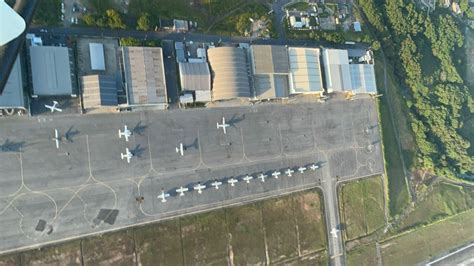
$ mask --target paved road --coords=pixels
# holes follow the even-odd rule
[[[86,116],[56,114],[45,116],[0,119],[0,225],[0,253],[113,230],[206,210],[247,203],[265,198],[319,186],[328,183],[331,187],[323,186],[329,226],[338,225],[335,185],[337,175],[341,181],[383,173],[383,165],[376,107],[372,98],[362,98],[351,101],[332,99],[325,103],[287,104],[262,104],[244,107],[180,110],[93,115]],[[126,123],[134,132],[129,142],[119,138],[117,132]],[[292,177],[282,176],[278,179],[269,177],[274,170],[282,172],[289,168],[296,170]],[[226,134],[216,128],[216,123],[224,116],[231,125]],[[317,163],[321,169],[298,173],[297,168]],[[128,147],[134,156],[129,164],[119,157]],[[60,148],[56,149],[53,139],[54,128],[60,131]],[[339,254],[342,249],[330,241],[329,254]],[[208,187],[216,178],[225,184],[218,190]],[[156,197],[163,190],[171,195],[165,203]],[[192,188],[199,183],[208,186],[201,195]],[[182,158],[174,149],[182,142],[186,150]],[[175,192],[181,186],[191,189],[182,197]],[[233,176],[240,181],[233,187],[225,183]],[[256,178],[261,172],[269,176],[264,182]],[[247,174],[255,178],[248,183],[242,180]],[[135,200],[140,196],[144,197],[143,203]]]
[[[292,1],[284,0],[274,0],[273,5],[272,3],[272,8],[274,12],[275,20],[274,22],[277,30],[279,40],[286,40],[285,19],[286,14],[284,10],[284,6],[290,2]]]
[[[166,40],[162,42],[162,44],[164,61],[167,91],[167,95],[170,103],[171,104],[178,102],[179,98],[179,94],[177,85],[178,83],[177,76],[177,64],[175,56],[174,47],[174,42],[172,41]]]
[[[217,43],[220,41],[237,43],[242,42],[246,43],[261,44],[290,45],[295,46],[320,47],[327,47],[351,49],[365,49],[368,47],[366,44],[358,43],[354,45],[336,44],[324,41],[304,40],[267,39],[266,40],[247,37],[230,37],[214,35],[196,33],[152,32],[147,32],[132,30],[118,30],[104,29],[85,27],[72,27],[68,28],[58,27],[54,27],[48,28],[42,27],[40,28],[30,28],[28,32],[38,34],[39,36],[50,35],[70,35],[83,36],[106,37],[113,37],[117,38],[126,37],[132,37],[140,39],[156,39],[177,41],[190,40],[197,42],[212,42]],[[47,29],[47,33],[40,32],[40,29]]]
[[[437,265],[458,265],[473,266],[474,264],[474,243],[471,243],[448,254],[433,260],[425,265],[428,265],[426,266]]]

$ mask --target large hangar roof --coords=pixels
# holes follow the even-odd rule
[[[118,103],[117,89],[116,82],[113,76],[105,75],[89,75],[81,77],[81,83],[83,91],[83,100],[84,108],[94,108],[104,106],[116,106]]]
[[[290,93],[323,93],[323,88],[320,64],[320,50],[317,48],[302,48],[290,47],[288,50],[289,55],[291,79],[290,89]]]
[[[167,104],[167,95],[163,60],[162,49],[158,47],[122,47],[126,80],[127,85],[129,105]]]
[[[7,82],[5,86],[3,94],[0,95],[0,109],[7,108],[25,108],[25,100],[23,90],[23,85],[21,71],[21,66],[20,61],[18,56],[8,78]]]
[[[271,74],[276,73],[280,74],[285,73],[286,75],[289,71],[288,53],[286,46],[272,45],[251,45],[251,55],[253,66],[254,74]]]
[[[376,88],[376,84],[375,73],[373,64],[349,64],[350,68],[353,90],[353,92],[358,93],[369,93],[373,94],[377,92]]]
[[[211,91],[211,76],[209,68],[208,63],[186,63],[180,62],[179,65],[180,78],[181,86],[182,90],[190,90],[194,91],[196,90]]]
[[[67,47],[49,46],[30,46],[30,57],[33,87],[33,93],[36,95],[72,95],[72,84],[69,51]]]
[[[326,84],[328,92],[336,92],[347,91],[352,90],[351,75],[349,65],[349,61],[348,54],[347,50],[333,49],[323,49],[323,57],[325,70]]]
[[[104,47],[102,43],[89,43],[91,67],[92,70],[105,70],[105,68]]]
[[[230,99],[242,97],[251,97],[248,73],[248,66],[246,58],[246,54],[243,49],[234,47],[219,47],[217,48],[210,48],[208,51],[208,57],[214,77],[213,86],[213,99],[216,100]]]

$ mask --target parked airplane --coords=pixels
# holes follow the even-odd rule
[[[235,182],[236,183],[239,181],[237,179],[233,178],[230,179],[226,181],[232,186],[235,186]]]
[[[222,128],[224,133],[225,135],[226,133],[226,128],[230,126],[231,125],[227,124],[226,125],[225,118],[224,116],[222,119],[222,124],[217,123],[217,129],[218,129]]]
[[[268,177],[262,173],[258,176],[259,180],[260,178],[262,182],[265,182],[265,178]]]
[[[201,184],[202,183],[198,183],[198,185],[194,186],[194,190],[197,190],[199,194],[202,194],[202,190],[206,188],[206,186]]]
[[[250,180],[254,179],[252,178],[254,177],[248,175],[246,176],[242,179],[248,183],[250,183]]]
[[[217,180],[215,180],[212,184],[211,182],[211,186],[215,187],[215,189],[219,189],[219,186],[222,185],[222,182],[221,182]]]
[[[335,228],[333,228],[330,233],[331,233],[331,235],[335,238],[337,238],[337,233],[340,231]]]
[[[313,164],[310,166],[310,169],[314,171],[318,169],[319,169],[319,165]]]
[[[272,175],[275,179],[279,179],[278,178],[281,174],[282,173],[278,171],[274,171],[272,174]]]
[[[126,152],[125,153],[121,153],[121,158],[123,161],[126,157],[127,160],[127,163],[130,163],[130,159],[134,156],[133,155],[129,150],[130,149],[126,148]]]
[[[164,189],[162,189],[162,191],[160,195],[156,197],[162,200],[160,201],[163,202],[163,203],[167,201],[166,198],[170,197],[170,194],[164,192]]]
[[[124,125],[124,129],[122,132],[120,129],[118,130],[119,134],[119,138],[122,138],[122,135],[125,139],[127,143],[129,141],[129,137],[133,134],[132,133],[128,128],[127,125]]]
[[[184,192],[190,191],[189,190],[187,187],[185,188],[181,186],[179,189],[176,189],[176,192],[179,193],[180,196],[184,196]]]
[[[55,129],[54,132],[54,138],[51,139],[54,141],[55,141],[56,147],[58,150],[59,148],[59,141],[61,140],[59,136],[59,133],[57,129]]]
[[[290,168],[285,171],[285,172],[288,177],[291,177],[294,172],[295,171]]]
[[[55,112],[53,111],[62,112],[62,109],[61,109],[57,107],[58,103],[57,101],[53,101],[53,105],[45,105],[45,107],[51,110],[51,113]]]
[[[182,156],[184,156],[184,148],[182,143],[181,142],[177,148],[176,146],[176,153],[178,153]]]
[[[307,169],[307,168],[302,166],[303,167],[298,168],[298,170],[302,175]]]

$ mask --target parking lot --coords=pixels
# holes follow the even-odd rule
[[[344,180],[383,173],[383,164],[375,101],[369,97],[352,100],[332,100],[325,103],[312,103],[281,105],[267,104],[245,107],[111,114],[55,116],[0,120],[0,174],[0,224],[0,253],[18,248],[101,232],[223,206],[239,204],[317,186],[331,178]],[[215,127],[223,116],[230,125],[226,135]],[[126,124],[133,134],[127,142],[117,133]],[[133,154],[130,163],[120,157],[127,147]],[[59,150],[54,144],[54,129],[60,132]],[[181,186],[190,189],[181,197],[175,190]],[[162,191],[171,195],[164,202],[158,198]],[[216,180],[224,183],[218,190],[210,185]],[[183,144],[184,157],[175,151],[181,142]],[[193,188],[198,184],[206,186],[201,194]],[[226,182],[233,177],[239,181],[233,187]],[[290,178],[284,174],[290,167],[295,172]],[[242,178],[250,174],[254,179],[247,183]],[[283,173],[277,179],[270,175],[276,171]],[[264,182],[256,177],[261,174],[268,175]],[[308,169],[311,164],[319,165],[319,169]],[[308,168],[302,174],[297,169],[301,167]]]

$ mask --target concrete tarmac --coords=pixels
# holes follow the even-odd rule
[[[123,113],[118,114],[76,115],[56,115],[0,119],[0,241],[0,254],[17,250],[109,231],[221,207],[237,205],[319,186],[324,182],[332,183],[384,173],[377,112],[374,99],[367,97],[350,101],[336,99],[323,103],[279,104],[264,104],[242,107]],[[128,142],[117,133],[125,124],[133,133]],[[223,116],[230,125],[225,135],[215,124],[222,121]],[[129,164],[120,157],[127,147],[134,154]],[[55,145],[53,138],[55,128],[60,132],[59,150]],[[216,178],[224,184],[217,190],[210,185]],[[181,197],[175,190],[182,186],[190,190]],[[201,195],[192,188],[198,184],[206,185]],[[163,191],[171,195],[163,202],[157,196]],[[181,142],[184,148],[184,157],[175,151]],[[272,178],[271,173],[276,170],[283,173],[278,179]],[[289,168],[296,172],[289,178],[283,172]],[[226,182],[233,177],[240,181],[233,186]],[[338,222],[336,217],[331,215],[328,227]],[[247,174],[255,178],[248,183],[242,179]],[[264,182],[256,177],[262,173],[268,176]],[[308,168],[303,174],[296,170],[303,166]],[[317,164],[320,169],[312,170],[308,167]],[[332,207],[337,213],[337,198]]]

